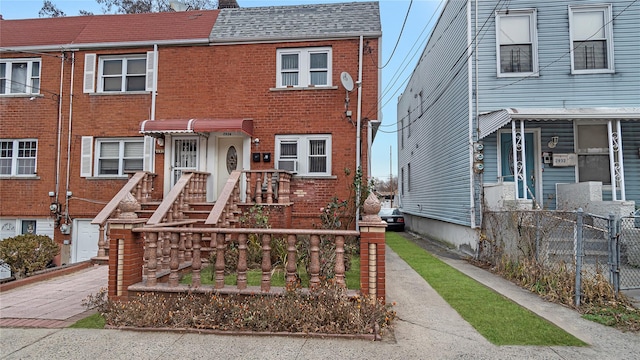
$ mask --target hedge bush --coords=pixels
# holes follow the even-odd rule
[[[7,264],[10,268],[12,273],[17,279],[25,277],[36,271],[44,269],[60,251],[60,247],[49,237],[45,235],[26,234],[8,238],[0,241],[0,264]]]

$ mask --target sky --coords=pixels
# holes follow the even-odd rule
[[[406,86],[412,71],[424,48],[432,27],[435,23],[444,0],[379,0],[382,26],[382,64],[382,83],[379,101],[382,108],[381,124],[372,148],[372,176],[387,181],[390,175],[397,178],[398,170],[397,156],[396,111],[397,100]],[[15,19],[38,18],[38,12],[42,8],[43,0],[0,0],[0,12],[4,19]],[[68,16],[76,16],[80,10],[86,10],[98,15],[103,13],[100,5],[93,0],[50,0]],[[308,4],[361,1],[363,0],[236,0],[241,7],[247,7]],[[358,74],[351,74],[355,81]],[[352,98],[358,95],[354,92]],[[363,116],[367,109],[363,109]]]

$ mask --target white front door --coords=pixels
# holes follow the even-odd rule
[[[242,170],[243,166],[242,162],[243,156],[243,138],[239,137],[223,137],[218,138],[217,161],[217,167],[216,171],[217,181],[217,189],[216,198],[224,186],[231,172],[235,170]]]
[[[89,260],[93,257],[97,256],[98,252],[99,230],[99,225],[91,224],[91,220],[81,220],[75,219],[72,253],[71,258],[73,263]]]
[[[180,178],[184,170],[198,170],[198,161],[199,163],[198,155],[199,141],[198,137],[180,137],[178,138],[174,138],[173,143],[173,156],[171,168],[172,173],[171,176],[171,187],[173,187]]]

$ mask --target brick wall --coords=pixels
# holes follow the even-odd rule
[[[345,94],[338,77],[342,71],[347,71],[356,79],[358,72],[359,39],[343,40],[273,44],[167,47],[159,47],[156,119],[193,118],[250,118],[254,120],[254,136],[260,138],[259,151],[275,153],[274,143],[276,134],[320,133],[332,135],[332,179],[296,179],[292,184],[294,208],[292,216],[303,219],[299,224],[309,226],[318,216],[319,209],[335,195],[342,199],[348,197],[351,177],[345,175],[345,169],[355,172],[356,133],[355,122],[357,91],[352,92],[350,109],[354,115],[354,124],[343,118]],[[139,136],[139,123],[150,117],[152,98],[150,93],[121,95],[86,94],[82,92],[85,51],[74,53],[75,73],[71,77],[72,53],[67,52],[64,64],[56,57],[42,56],[42,97],[32,101],[27,97],[0,97],[0,138],[38,138],[38,177],[33,179],[9,179],[0,181],[0,217],[23,217],[49,216],[49,191],[56,190],[56,177],[63,204],[67,178],[73,195],[68,208],[70,218],[92,218],[125,183],[126,179],[93,179],[80,177],[81,136],[108,137]],[[276,50],[280,47],[301,47],[306,46],[332,46],[334,89],[274,91],[276,80]],[[378,71],[375,62],[364,58],[362,117],[377,119]],[[97,55],[145,54],[151,47],[112,50],[94,50]],[[366,174],[366,122],[362,122],[363,169]],[[156,154],[156,171],[162,175],[164,154]],[[367,42],[372,51],[368,56],[377,59],[377,39]],[[271,163],[251,163],[253,169],[274,168],[273,159]],[[163,188],[162,176],[157,176],[155,183],[156,194]],[[4,53],[2,57],[33,57],[20,54]],[[57,97],[51,93],[60,94],[61,109],[59,117]],[[70,115],[72,119],[72,135],[68,133]],[[67,173],[67,151],[71,156]],[[60,92],[60,71],[64,73]]]
[[[144,258],[144,237],[142,233],[135,233],[130,230],[139,225],[124,222],[122,223],[112,223],[111,228],[109,266],[108,295],[110,300],[127,300],[129,294],[127,287],[142,281],[142,269]]]

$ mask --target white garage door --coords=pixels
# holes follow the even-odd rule
[[[73,233],[72,260],[73,263],[89,260],[93,257],[97,256],[98,251],[99,229],[99,225],[91,224],[91,220],[80,220],[76,219]]]

